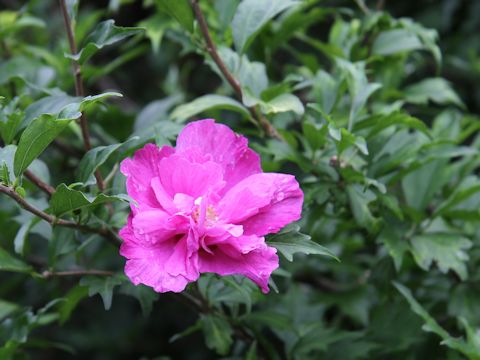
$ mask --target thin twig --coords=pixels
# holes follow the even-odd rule
[[[191,4],[201,31],[206,43],[206,49],[221,72],[227,81],[231,86],[235,92],[238,98],[242,101],[243,93],[241,86],[237,79],[232,75],[219,55],[215,45],[211,37],[208,29],[208,25],[198,3],[199,0],[190,0]],[[248,107],[249,110],[253,118],[257,120],[259,124],[263,127],[268,136],[274,137],[280,140],[284,140],[275,128],[263,114],[254,107]]]
[[[49,197],[55,192],[55,188],[44,182],[29,170],[25,170],[24,173],[25,177],[28,179],[40,189],[46,193]]]
[[[68,39],[69,44],[72,55],[76,55],[78,53],[75,41],[74,30],[66,6],[66,0],[59,0],[59,1],[63,16]],[[80,65],[77,61],[72,59],[72,64],[75,83],[75,92],[77,97],[84,97],[85,95]],[[87,118],[83,112],[80,118],[80,125],[85,149],[88,151],[92,148],[90,140],[90,136]],[[103,179],[99,170],[95,170],[95,175],[100,192],[104,190],[104,184]]]
[[[42,272],[42,274],[41,274],[43,278],[58,277],[79,276],[93,275],[94,276],[113,276],[115,273],[111,271],[98,270],[94,270],[83,269],[81,270],[58,271],[58,272],[53,271],[49,271],[47,270]]]
[[[17,202],[21,207],[35,215],[46,221],[52,225],[55,225],[77,229],[83,232],[97,234],[104,237],[117,247],[121,242],[113,231],[109,229],[104,227],[100,228],[95,228],[72,221],[63,219],[59,219],[54,216],[47,213],[35,207],[29,203],[22,197],[16,192],[14,188],[0,184],[0,192],[5,194]]]

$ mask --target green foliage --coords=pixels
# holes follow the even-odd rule
[[[477,2],[459,1],[376,2],[363,1],[269,0],[112,0],[106,8],[95,2],[65,1],[76,47],[71,45],[60,6],[56,2],[7,1],[0,11],[0,296],[0,359],[74,358],[269,359],[480,359],[480,250],[480,90],[480,40],[476,16],[480,10]],[[206,274],[180,294],[158,294],[145,285],[134,286],[122,273],[125,260],[118,253],[116,234],[127,221],[130,201],[118,163],[148,142],[172,146],[186,121],[210,117],[248,137],[251,147],[260,154],[263,170],[295,174],[306,197],[301,220],[265,239],[280,255],[280,267],[273,274],[267,296],[245,277]],[[196,4],[205,18],[214,49],[205,39],[204,30],[193,8]],[[83,121],[89,125],[91,148],[85,147]]]

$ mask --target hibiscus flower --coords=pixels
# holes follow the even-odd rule
[[[293,175],[262,172],[259,155],[249,148],[247,139],[233,132],[229,127],[208,119],[189,123],[178,136],[176,147],[164,146],[160,148],[150,143],[135,153],[133,159],[127,158],[121,163],[121,171],[126,177],[127,192],[137,203],[131,205],[131,212],[127,224],[120,232],[123,242],[119,253],[127,259],[125,273],[136,286],[141,283],[153,288],[157,292],[181,292],[189,282],[197,281],[201,273],[215,273],[223,276],[237,274],[244,275],[259,285],[264,293],[269,292],[268,283],[271,273],[279,266],[276,249],[267,245],[264,236],[278,231],[288,224],[300,218],[303,199],[303,193]]]

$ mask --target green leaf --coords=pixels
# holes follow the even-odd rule
[[[189,0],[156,0],[155,3],[160,11],[163,11],[176,20],[189,32],[193,32],[194,27],[193,26],[194,22],[194,18],[193,13]]]
[[[17,310],[19,307],[17,304],[5,301],[0,299],[0,322],[6,317],[10,314]]]
[[[88,96],[82,99],[76,98],[68,98],[71,102],[60,109],[55,105],[52,107],[41,106],[41,111],[51,111],[51,113],[43,113],[29,124],[20,138],[14,161],[14,172],[16,176],[20,175],[30,164],[36,158],[42,153],[45,149],[69,124],[73,120],[80,118],[82,112],[88,105],[99,101],[107,97],[114,96],[121,96],[121,94],[112,92],[108,92],[94,96]],[[50,104],[51,99],[50,98],[48,104]]]
[[[377,55],[388,55],[395,54],[401,52],[405,52],[423,48],[423,45],[419,38],[413,33],[405,29],[394,29],[381,32],[375,40],[372,47],[372,54]]]
[[[445,165],[449,162],[445,159],[437,159],[427,163],[406,175],[402,180],[402,188],[404,192],[407,204],[418,211],[423,211],[427,207],[434,196],[442,187],[445,184],[449,181],[448,169]]]
[[[279,113],[284,112],[291,111],[295,113],[301,117],[304,113],[304,107],[301,101],[295,95],[291,94],[282,94],[265,103],[262,103],[262,107],[265,113],[269,114],[270,113]]]
[[[24,252],[25,244],[27,238],[30,230],[39,220],[38,218],[32,218],[31,220],[23,223],[17,233],[14,239],[14,249],[16,253],[23,256]]]
[[[17,104],[20,98],[16,98],[5,106],[0,106],[0,135],[6,144],[10,144],[13,140],[17,132],[18,128],[21,123],[25,113],[17,108]]]
[[[327,72],[321,70],[316,73],[313,85],[313,90],[315,95],[315,99],[318,99],[319,104],[321,104],[322,109],[326,114],[330,114],[333,109],[339,95],[340,81]]]
[[[150,40],[154,54],[158,54],[163,37],[165,32],[169,27],[169,23],[165,21],[164,17],[157,14],[154,15],[139,23],[140,26],[145,28],[146,35]]]
[[[64,184],[60,184],[51,198],[50,203],[50,212],[56,216],[60,216],[66,213],[83,208],[98,205],[106,202],[119,201],[129,201],[129,198],[125,195],[106,195],[102,193],[94,197],[87,197],[87,195],[80,191],[68,187]]]
[[[403,285],[397,282],[393,282],[393,284],[397,289],[405,298],[408,302],[413,312],[420,316],[424,321],[425,323],[422,328],[425,331],[434,333],[441,337],[443,341],[441,343],[466,355],[469,359],[476,360],[480,359],[480,346],[478,343],[478,335],[474,335],[466,322],[462,322],[467,331],[467,342],[462,338],[454,338],[443,328],[439,324],[413,296],[410,290]]]
[[[265,64],[257,61],[250,61],[245,54],[240,55],[230,48],[222,46],[218,48],[218,53],[229,71],[233,76],[239,82],[243,89],[247,90],[253,93],[255,97],[260,97],[261,93],[268,88],[268,78]],[[209,59],[207,62],[213,70],[222,78],[225,78],[213,60]]]
[[[86,45],[76,54],[65,54],[65,56],[74,60],[82,65],[91,57],[104,47],[110,45],[114,44],[128,37],[141,33],[145,29],[138,27],[119,27],[114,25],[115,21],[110,19],[99,23],[94,30],[88,37],[86,40]]]
[[[277,0],[273,1],[267,0],[243,0],[238,6],[234,17],[232,21],[232,27],[234,43],[237,50],[242,53],[245,52],[248,47],[255,37],[266,24],[277,15],[283,11],[295,5],[299,5],[300,1],[286,0]]]
[[[396,270],[399,271],[401,268],[405,254],[410,249],[409,242],[404,237],[406,230],[398,224],[389,221],[389,225],[384,228],[378,237],[378,241],[384,244],[388,251],[390,255],[393,259]]]
[[[372,191],[367,189],[363,190],[361,186],[357,184],[347,186],[346,190],[349,197],[351,210],[356,221],[360,226],[364,227],[370,231],[375,232],[378,228],[378,220],[372,215],[368,205],[371,202],[375,199],[375,197]]]
[[[79,163],[78,168],[77,177],[78,181],[86,185],[90,185],[95,184],[96,180],[93,175],[96,170],[103,164],[104,164],[111,155],[122,146],[132,141],[135,141],[139,139],[138,137],[133,137],[123,143],[114,144],[106,146],[100,146],[92,149],[87,152]]]
[[[365,137],[368,139],[373,138],[385,129],[391,126],[395,125],[399,125],[418,130],[430,137],[432,136],[429,129],[424,122],[418,119],[407,114],[403,113],[399,111],[394,112],[386,115],[383,114],[375,115],[366,119],[355,124],[354,131],[357,131],[365,129],[369,129],[368,135]]]
[[[140,304],[143,316],[148,317],[152,311],[154,302],[159,299],[159,294],[157,293],[151,288],[141,284],[136,286],[129,282],[123,285],[120,292],[131,296],[137,299]]]
[[[113,292],[114,288],[122,283],[122,278],[115,276],[97,277],[89,276],[87,277],[83,277],[80,281],[80,285],[88,287],[88,294],[90,297],[99,294],[102,298],[104,304],[105,310],[110,310],[112,303]]]
[[[72,252],[76,250],[78,246],[75,237],[75,229],[68,228],[64,227],[54,227],[52,232],[51,239],[49,239],[48,249],[49,265],[54,267],[58,257]]]
[[[88,296],[88,288],[84,286],[74,286],[64,297],[64,301],[61,303],[58,311],[59,315],[59,321],[61,325],[65,323],[70,317],[72,313],[78,304],[81,300]]]
[[[21,124],[21,128],[27,127],[34,119],[39,117],[44,114],[57,115],[68,105],[78,102],[81,98],[69,96],[65,94],[61,94],[59,95],[53,95],[44,97],[28,106],[25,111],[25,116]]]
[[[463,180],[462,183],[457,186],[449,197],[436,208],[434,215],[437,216],[441,216],[447,214],[449,210],[458,205],[466,201],[473,196],[480,192],[480,183],[476,176],[469,176]]]
[[[31,273],[33,269],[29,265],[11,255],[6,251],[0,247],[0,271],[5,271],[25,273]]]
[[[336,61],[341,70],[343,71],[346,77],[351,98],[351,104],[349,118],[348,129],[350,132],[353,127],[354,123],[370,96],[382,86],[380,83],[369,83],[366,75],[365,62],[360,62],[352,63],[343,59],[337,58]]]
[[[16,176],[19,176],[45,149],[68,125],[73,120],[80,117],[82,113],[78,112],[72,114],[70,113],[64,116],[60,114],[58,118],[51,115],[42,115],[31,123],[23,133],[20,139],[14,160],[14,172]]]
[[[409,86],[405,90],[405,97],[408,102],[415,104],[427,104],[429,100],[442,105],[445,104],[453,104],[463,108],[465,106],[459,97],[451,87],[449,82],[442,78],[429,78]]]
[[[228,322],[225,318],[216,315],[210,314],[205,315],[201,315],[200,319],[207,346],[209,348],[216,351],[220,355],[227,355],[233,342],[232,336],[233,334],[233,330]]]
[[[466,252],[472,245],[471,241],[464,237],[452,234],[442,233],[426,233],[428,234],[414,236],[411,240],[411,250],[415,260],[420,267],[425,270],[429,270],[434,261],[442,272],[446,273],[451,270],[457,273],[462,280],[466,280],[468,275],[467,268],[465,263],[469,258]]]
[[[268,244],[274,247],[289,261],[293,261],[293,255],[297,253],[323,255],[331,257],[338,261],[338,258],[329,250],[325,247],[311,240],[310,236],[303,234],[299,232],[300,227],[297,225],[291,225],[282,230],[280,233],[274,235],[268,240]]]
[[[15,180],[14,169],[14,158],[16,150],[16,145],[9,145],[3,148],[0,148],[0,182],[4,182],[6,185],[11,184]]]
[[[172,119],[176,121],[184,121],[193,116],[208,110],[219,109],[225,109],[235,111],[241,113],[244,117],[249,117],[249,112],[241,103],[228,97],[219,95],[206,95],[196,99],[189,103],[181,105],[175,108],[171,114]]]

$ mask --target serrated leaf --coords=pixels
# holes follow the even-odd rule
[[[184,121],[191,117],[207,110],[220,109],[225,109],[238,112],[247,117],[249,116],[248,110],[239,102],[228,97],[219,95],[206,95],[198,98],[189,103],[181,105],[175,108],[171,114],[172,119],[176,121]]]
[[[122,283],[122,279],[116,276],[97,277],[89,276],[87,277],[83,277],[80,281],[80,285],[88,287],[88,294],[90,297],[99,294],[102,298],[104,304],[105,310],[109,310],[111,308],[113,293],[114,288]]]
[[[206,315],[201,315],[200,320],[206,341],[207,347],[211,349],[216,351],[220,355],[227,355],[233,342],[232,336],[233,330],[229,323],[225,318],[216,315],[208,314]]]
[[[302,2],[290,0],[277,0],[273,1],[267,0],[243,0],[238,6],[234,17],[232,21],[232,28],[235,47],[241,53],[245,52],[248,47],[258,33],[270,20],[283,11],[295,5],[298,5]]]
[[[66,213],[83,208],[93,206],[107,202],[118,201],[124,201],[128,202],[129,198],[125,195],[106,195],[102,193],[94,197],[87,197],[87,195],[80,191],[70,188],[65,184],[60,184],[56,189],[55,193],[52,196],[50,202],[50,212],[56,216],[60,216]]]
[[[9,254],[6,250],[0,248],[0,271],[5,271],[25,273],[31,273],[33,269],[29,265],[18,259]]]
[[[83,65],[87,60],[104,47],[110,45],[114,44],[128,37],[141,33],[145,29],[138,27],[121,27],[115,26],[115,21],[111,19],[99,23],[94,30],[88,37],[85,42],[87,44],[76,54],[66,54],[65,56],[74,60]]]
[[[466,280],[467,276],[467,268],[465,263],[469,258],[466,252],[472,245],[471,241],[461,236],[452,234],[440,233],[429,233],[422,235],[417,235],[411,239],[411,250],[415,260],[420,267],[425,270],[429,270],[434,261],[444,274],[451,270],[455,271],[462,280]]]
[[[321,255],[332,257],[337,260],[338,259],[331,251],[317,243],[310,240],[310,236],[299,232],[299,225],[293,225],[286,228],[281,232],[272,236],[268,241],[268,244],[274,247],[289,261],[293,261],[293,255],[297,253]]]

